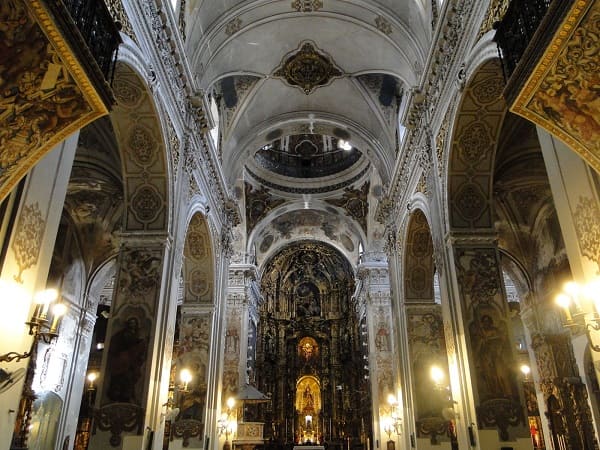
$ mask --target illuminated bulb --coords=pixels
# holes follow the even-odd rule
[[[229,397],[226,403],[228,408],[231,409],[232,409],[235,404],[235,399],[233,397]]]
[[[393,394],[389,394],[387,398],[388,404],[392,405],[396,404],[396,399],[394,395]]]
[[[430,371],[430,375],[432,379],[436,385],[441,385],[442,382],[444,378],[444,372],[440,367],[436,366],[432,366]]]
[[[96,379],[98,378],[98,374],[95,372],[90,372],[89,374],[88,372],[87,378],[91,385],[92,384],[93,384]]]
[[[572,296],[577,296],[580,290],[578,284],[572,281],[569,282],[565,283],[564,287],[563,288],[566,293]]]
[[[522,364],[520,368],[521,371],[524,375],[526,377],[530,374],[531,370],[529,366],[525,364]]]
[[[352,146],[349,141],[344,140],[340,139],[337,143],[338,148],[343,150],[348,151],[352,149]]]
[[[180,373],[180,378],[183,383],[183,390],[187,390],[189,382],[193,381],[192,380],[192,376],[191,372],[187,369],[182,369]]]
[[[54,305],[52,309],[53,317],[52,323],[50,329],[51,332],[56,332],[56,331],[59,327],[62,316],[66,314],[67,309],[66,305],[62,303],[59,303]]]
[[[34,319],[45,319],[49,308],[50,303],[57,299],[59,293],[54,289],[46,289],[35,294],[34,299],[34,303],[36,303],[36,308],[34,312]]]
[[[34,298],[34,301],[39,304],[48,304],[52,302],[57,299],[58,295],[58,293],[56,289],[47,289],[37,293]]]
[[[564,294],[560,294],[556,296],[555,301],[557,305],[564,309],[568,322],[572,320],[572,317],[570,311],[571,298],[568,295]]]

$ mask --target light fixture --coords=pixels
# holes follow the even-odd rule
[[[98,377],[98,373],[94,371],[90,372],[89,372],[87,376],[87,380],[89,381],[89,389],[94,389],[94,383]]]
[[[526,379],[527,379],[531,371],[531,368],[526,364],[524,364],[520,366],[520,370]]]
[[[401,431],[402,421],[400,411],[400,404],[395,395],[390,393],[387,398],[387,401],[390,407],[390,411],[389,416],[387,416],[382,419],[382,423],[384,432],[388,435],[387,450],[395,450],[395,442],[391,439],[391,435],[394,431],[399,438]]]
[[[555,298],[555,303],[563,309],[566,320],[564,324],[565,328],[577,328],[584,324],[587,338],[591,351],[600,352],[600,344],[594,344],[592,335],[592,331],[600,332],[600,277],[584,285],[581,285],[573,281],[569,281],[563,286],[563,290]],[[574,320],[583,316],[583,324],[578,320]]]
[[[183,384],[181,390],[183,392],[187,392],[189,383],[193,380],[192,374],[189,369],[183,368],[180,372],[180,379]]]
[[[33,404],[37,397],[32,387],[37,361],[38,346],[40,341],[49,344],[58,337],[61,320],[67,310],[66,305],[59,303],[54,305],[51,312],[52,318],[50,323],[48,316],[50,306],[59,297],[56,289],[46,289],[35,294],[33,298],[35,309],[29,321],[24,323],[29,327],[28,333],[33,337],[29,351],[24,353],[10,352],[0,356],[0,362],[10,362],[30,358],[26,371],[25,380],[15,423],[13,442],[14,448],[27,448],[27,441],[31,426],[31,420]]]
[[[229,436],[233,431],[233,424],[231,420],[232,411],[235,405],[235,398],[229,397],[226,402],[227,407],[226,411],[222,413],[220,418],[217,423],[219,436],[225,435],[225,442],[223,446],[223,450],[231,450],[231,445],[229,441]]]
[[[430,374],[431,378],[436,386],[436,387],[440,388],[442,387],[442,383],[445,377],[444,371],[438,366],[434,365],[433,365],[430,370]]]
[[[342,139],[339,139],[337,143],[337,147],[342,150],[349,151],[352,149],[352,146],[350,142]]]

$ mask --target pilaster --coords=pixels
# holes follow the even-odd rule
[[[56,236],[59,225],[71,169],[78,140],[77,132],[52,150],[30,171],[25,180],[19,202],[12,205],[16,210],[14,226],[9,227],[3,243],[6,249],[0,279],[2,294],[0,301],[3,313],[0,317],[0,354],[25,351],[31,346],[31,337],[27,333],[25,322],[29,319],[32,309],[32,299],[35,291],[45,289]],[[2,363],[2,368],[13,375],[16,381],[8,391],[2,393],[2,401],[3,407],[0,411],[0,448],[9,448],[23,385],[23,376],[17,373],[25,374],[29,359]],[[40,368],[44,357],[38,353]],[[10,216],[11,211],[5,213]]]

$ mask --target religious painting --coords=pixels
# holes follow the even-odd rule
[[[105,393],[106,399],[112,402],[132,403],[140,405],[143,399],[144,372],[145,374],[149,334],[151,327],[152,321],[145,309],[140,307],[126,307],[113,319],[114,323],[112,328],[113,332],[108,343],[107,374]]]

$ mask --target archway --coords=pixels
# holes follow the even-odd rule
[[[406,233],[406,241],[404,259],[404,288],[405,308],[407,319],[407,329],[413,402],[415,406],[415,422],[417,433],[417,439],[429,439],[432,446],[446,440],[455,442],[454,421],[448,375],[448,364],[441,305],[436,303],[434,288],[435,265],[433,255],[433,244],[429,225],[424,212],[418,209],[411,214]],[[431,373],[436,375],[434,380]]]
[[[322,437],[324,427],[321,415],[322,404],[321,397],[321,389],[319,379],[315,376],[310,375],[300,376],[296,384],[295,397],[295,405],[296,413],[299,417],[298,432],[300,442],[306,444],[316,443],[318,444],[323,442]],[[311,358],[318,347],[316,342],[313,338],[305,337],[299,342],[299,348],[304,354],[305,358]]]
[[[176,336],[171,373],[171,382],[169,408],[173,413],[166,427],[165,438],[182,439],[184,446],[200,447],[205,427],[208,386],[208,370],[212,352],[211,340],[214,316],[214,260],[209,228],[205,217],[199,211],[192,216],[188,226],[183,252],[184,258],[182,270],[182,296],[177,315]]]

